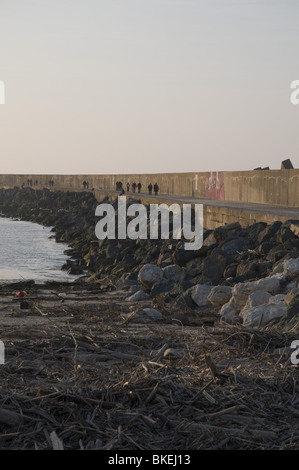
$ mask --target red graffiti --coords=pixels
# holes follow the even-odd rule
[[[223,173],[221,172],[209,172],[211,173],[207,173],[206,179],[205,192],[205,197],[208,198],[215,199],[219,199],[223,200],[224,198],[224,188]]]

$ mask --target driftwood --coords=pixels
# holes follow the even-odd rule
[[[73,450],[160,450],[241,449],[286,450],[299,448],[298,401],[298,366],[291,363],[289,354],[280,352],[297,339],[297,332],[282,331],[275,326],[252,329],[236,326],[198,323],[192,326],[186,326],[166,320],[162,323],[139,324],[125,323],[120,318],[124,308],[130,308],[115,296],[107,295],[95,304],[69,304],[70,308],[65,310],[56,295],[51,296],[57,304],[41,304],[19,319],[27,321],[19,325],[17,316],[13,325],[1,328],[1,338],[5,346],[5,364],[0,365],[0,449]],[[79,291],[78,298],[85,299],[87,294]],[[63,305],[68,305],[68,295]]]

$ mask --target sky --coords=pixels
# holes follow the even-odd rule
[[[5,104],[0,104],[0,173],[45,174],[94,174],[234,171],[251,170],[259,166],[279,169],[283,160],[289,158],[295,168],[299,168],[299,106],[291,102],[291,82],[299,79],[298,55],[299,33],[299,0],[0,0],[0,81],[5,85]]]

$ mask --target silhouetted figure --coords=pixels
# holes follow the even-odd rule
[[[138,192],[139,194],[141,190],[141,188],[142,186],[140,182],[137,184]]]
[[[153,187],[151,183],[148,185],[148,189],[150,196],[152,193],[152,189]]]
[[[155,183],[154,186],[154,192],[156,196],[158,193],[159,188],[157,183]]]

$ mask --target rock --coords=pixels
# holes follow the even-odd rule
[[[79,266],[74,266],[70,267],[67,271],[68,274],[73,275],[77,275],[82,274],[84,273],[83,269]]]
[[[264,304],[268,303],[270,298],[273,296],[268,292],[264,290],[259,290],[252,292],[248,297],[247,301],[241,312],[241,316],[245,310],[249,310],[254,307]]]
[[[163,273],[162,269],[158,266],[151,264],[145,264],[140,270],[138,274],[138,280],[142,286],[146,288],[150,288],[157,282],[161,281],[163,277]]]
[[[226,267],[224,271],[223,276],[226,279],[228,279],[232,277],[235,277],[236,275],[238,264],[239,263],[231,263]]]
[[[220,246],[220,248],[228,255],[233,255],[237,252],[242,253],[242,252],[246,252],[249,248],[252,248],[252,243],[250,239],[247,239],[243,237],[239,237],[223,242]]]
[[[299,222],[295,222],[290,225],[290,229],[298,238],[299,236]]]
[[[243,325],[247,327],[253,327],[259,325],[259,324],[264,325],[273,319],[277,319],[283,316],[286,312],[287,308],[284,302],[275,303],[263,304],[252,308],[243,312],[242,315],[243,321]]]
[[[160,294],[171,291],[174,287],[175,285],[175,281],[173,280],[169,280],[165,279],[160,282],[157,282],[152,286],[151,291],[151,296],[154,297],[159,294]]]
[[[228,286],[219,285],[212,288],[207,298],[210,303],[215,306],[221,306],[227,303],[230,299],[232,295],[232,287]]]
[[[194,303],[198,306],[205,306],[209,304],[210,304],[208,297],[211,291],[212,287],[210,286],[199,284],[191,288],[191,297]]]
[[[125,301],[130,301],[134,302],[135,301],[139,301],[146,300],[150,298],[150,295],[143,291],[143,290],[139,290],[133,294],[125,299],[127,300]]]
[[[204,282],[210,282],[214,285],[218,283],[223,276],[224,271],[226,267],[229,263],[229,258],[227,254],[222,250],[216,247],[204,260],[203,265],[203,276]]]
[[[195,258],[187,263],[186,268],[186,276],[190,277],[188,278],[193,278],[201,274],[203,269],[203,265],[204,261],[203,258]]]
[[[288,259],[284,260],[284,272],[286,275],[290,275],[299,274],[299,258],[290,258],[292,259]]]
[[[286,297],[286,295],[282,294],[278,294],[274,296],[272,296],[270,297],[268,303],[271,304],[278,304],[282,302],[285,303]]]
[[[238,314],[238,310],[236,309],[234,305],[233,298],[231,298],[230,301],[222,306],[219,313],[221,317],[223,317],[227,318],[232,317]]]
[[[247,302],[248,298],[253,292],[258,291],[265,291],[271,294],[277,293],[280,288],[280,284],[279,279],[273,277],[269,277],[255,281],[243,282],[235,284],[232,290],[232,296],[229,302],[230,306],[234,309],[235,313],[240,312],[245,306]]]
[[[166,279],[178,282],[182,281],[185,277],[185,269],[175,264],[173,264],[162,268],[163,274]]]
[[[282,225],[282,223],[281,221],[277,221],[267,226],[258,236],[258,243],[262,243],[268,241],[274,237]]]
[[[161,321],[163,318],[162,313],[153,308],[144,308],[134,313],[126,314],[123,315],[125,318],[131,320],[129,321],[134,321],[146,323],[153,321]]]

